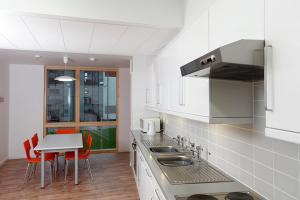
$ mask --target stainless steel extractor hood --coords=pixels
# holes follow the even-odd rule
[[[207,77],[215,79],[223,79],[232,80],[247,81],[264,80],[264,47],[265,43],[264,40],[239,40],[216,49],[197,59],[181,67],[181,72],[182,76],[199,77]]]

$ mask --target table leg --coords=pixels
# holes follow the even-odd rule
[[[44,188],[44,168],[45,156],[45,152],[43,151],[41,151],[41,188]]]
[[[75,183],[77,186],[78,182],[78,149],[75,149],[75,164],[74,162],[75,166]]]

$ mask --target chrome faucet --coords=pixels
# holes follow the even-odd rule
[[[201,153],[203,150],[204,149],[200,146],[196,146],[197,159],[200,163],[201,159]]]
[[[179,135],[177,135],[176,139],[175,137],[173,138],[177,143],[178,146],[181,146],[181,136]]]
[[[186,149],[187,148],[186,144],[187,140],[185,137],[181,137],[181,147],[182,149]]]
[[[189,149],[192,153],[193,159],[195,156],[196,151],[195,147],[195,143],[190,142],[189,145],[190,143]]]

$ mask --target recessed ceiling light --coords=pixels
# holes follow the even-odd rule
[[[33,56],[37,59],[41,58],[42,57],[38,54],[37,54]]]
[[[89,60],[91,61],[95,61],[95,58],[94,57],[90,57]]]

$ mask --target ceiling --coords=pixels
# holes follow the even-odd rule
[[[33,51],[59,52],[68,53],[94,54],[111,55],[124,55],[128,56],[137,55],[155,55],[178,31],[178,29],[170,28],[165,28],[149,27],[137,25],[113,24],[97,22],[93,21],[67,18],[68,19],[41,15],[31,15],[11,13],[0,13],[0,49],[32,50]]]
[[[64,65],[63,60],[63,56],[68,56],[69,60],[67,66],[90,66],[113,67],[121,67],[121,68],[130,66],[130,62],[131,56],[113,55],[104,55],[94,54],[72,53],[54,52],[36,51],[20,50],[16,50],[0,49],[0,58],[1,64],[26,64],[49,65]],[[88,60],[91,57],[96,59],[93,61]],[[39,55],[41,58],[35,58],[35,55]]]

